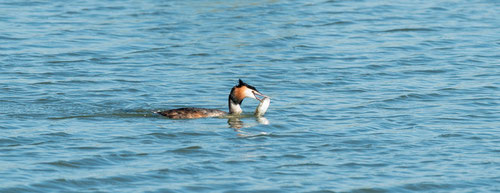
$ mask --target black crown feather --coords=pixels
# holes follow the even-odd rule
[[[253,90],[258,91],[256,88],[246,83],[244,83],[240,78],[239,80],[239,84],[235,87],[238,87],[245,86]]]

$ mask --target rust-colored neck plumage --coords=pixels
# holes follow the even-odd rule
[[[240,114],[242,113],[241,104],[243,100],[245,97],[245,90],[248,89],[247,87],[243,86],[239,87],[235,86],[236,87],[233,87],[229,95],[228,101],[229,113],[232,114]]]
[[[228,100],[229,112],[231,114],[240,114],[242,113],[241,104],[244,98],[248,97],[252,98],[256,98],[252,95],[254,91],[258,92],[256,88],[243,82],[240,78],[239,80],[239,84],[233,87],[230,92]]]

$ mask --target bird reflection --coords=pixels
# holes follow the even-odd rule
[[[270,104],[270,98],[266,96],[264,98],[259,101],[261,101],[260,103],[257,107],[254,114],[252,115],[254,116],[257,123],[247,124],[243,122],[240,118],[244,118],[241,116],[231,116],[227,117],[229,126],[237,131],[238,131],[243,128],[249,127],[253,127],[260,124],[266,125],[270,123],[269,120],[262,116],[266,113],[266,112]]]
[[[258,116],[259,117],[255,117],[256,123],[246,123],[243,121],[242,121],[240,117],[232,117],[228,119],[228,121],[229,127],[235,129],[235,131],[238,131],[243,128],[248,128],[256,126],[261,124],[263,125],[267,125],[270,123],[268,119],[264,117]]]

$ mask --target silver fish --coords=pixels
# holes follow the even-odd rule
[[[264,115],[269,107],[270,105],[270,98],[266,97],[262,99],[260,103],[257,107],[254,114],[259,117]]]

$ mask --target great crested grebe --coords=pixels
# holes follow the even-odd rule
[[[232,88],[228,98],[229,114],[234,115],[238,115],[242,113],[241,104],[244,98],[252,98],[258,100],[262,102],[262,99],[258,98],[257,95],[267,98],[267,96],[262,94],[254,87],[245,83],[239,78],[239,84]],[[157,113],[172,119],[188,119],[208,117],[218,117],[226,115],[228,113],[223,111],[215,109],[197,108],[190,107],[188,108],[182,108],[156,112]]]

